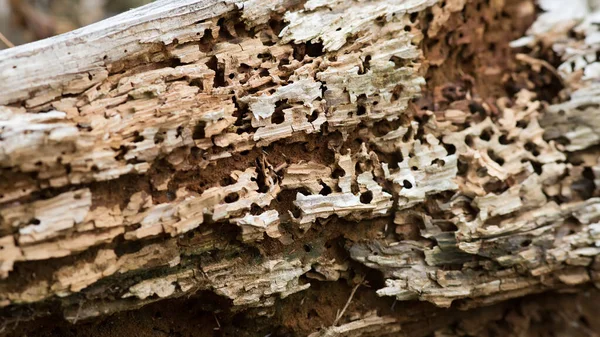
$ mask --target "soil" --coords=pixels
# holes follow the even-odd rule
[[[26,336],[71,337],[80,336],[101,337],[124,336],[136,337],[149,336],[205,337],[212,336],[302,336],[332,323],[338,310],[343,307],[352,288],[342,282],[315,282],[311,289],[280,301],[267,317],[252,317],[256,312],[233,313],[226,310],[228,304],[210,293],[202,293],[188,299],[168,300],[146,306],[139,310],[119,313],[115,315],[73,325],[64,321],[58,316],[48,317],[29,323],[21,323],[9,336]],[[593,289],[581,289],[575,293],[545,293],[510,301],[487,307],[466,311],[451,309],[442,310],[423,302],[396,303],[388,298],[377,298],[372,290],[359,288],[347,310],[377,308],[380,314],[390,315],[405,322],[402,326],[403,336],[434,336],[435,332],[461,336],[528,336],[532,337],[543,336],[596,336],[600,328],[600,322],[594,318],[600,307],[600,291]]]

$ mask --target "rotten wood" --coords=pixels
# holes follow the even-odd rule
[[[447,24],[476,0],[269,1],[163,0],[67,34],[0,52],[0,302],[8,322],[22,308],[57,302],[67,320],[76,321],[137,308],[164,299],[185,297],[205,290],[228,300],[237,311],[263,307],[264,315],[278,302],[296,293],[310,292],[311,282],[355,281],[352,276],[368,270],[379,270],[384,285],[363,290],[400,301],[427,301],[438,307],[474,308],[544,291],[569,289],[586,284],[600,284],[600,228],[599,167],[600,120],[598,114],[597,12],[584,0],[568,14],[555,1],[539,1],[544,12],[523,38],[512,42],[513,48],[530,47],[513,61],[523,67],[503,79],[519,86],[512,95],[481,97],[473,84],[432,88],[425,74],[446,61],[433,55]],[[398,319],[371,311],[346,311],[312,336],[391,334],[402,330]],[[541,97],[548,89],[553,80],[564,86],[550,101]],[[533,12],[531,2],[512,6],[516,16]],[[549,50],[561,61],[556,70],[548,57]],[[486,67],[486,75],[499,75],[498,68]],[[340,238],[342,255],[330,243]],[[461,83],[476,82],[463,75]],[[420,106],[429,97],[433,104]],[[26,271],[41,270],[34,277]]]

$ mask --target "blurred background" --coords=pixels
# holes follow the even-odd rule
[[[0,0],[0,49],[4,49],[14,45],[19,45],[70,31],[153,1],[154,0]]]

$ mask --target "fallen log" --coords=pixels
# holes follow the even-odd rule
[[[550,1],[539,2],[544,12],[525,34],[536,13],[533,1],[488,2],[475,0],[270,1],[162,0],[67,34],[0,52],[0,307],[6,324],[57,313],[72,322],[140,308],[154,302],[199,295],[218,297],[231,312],[268,317],[283,307],[299,305],[285,299],[308,296],[318,284],[333,283],[401,303],[430,302],[421,316],[404,312],[419,322],[444,313],[490,305],[544,291],[570,291],[599,280],[600,201],[598,191],[600,124],[596,94],[598,73],[595,14],[584,0],[567,14]],[[352,296],[336,307],[335,320],[320,320],[320,330],[293,332],[317,336],[397,333],[406,321],[397,315],[380,315],[378,305],[351,306]]]

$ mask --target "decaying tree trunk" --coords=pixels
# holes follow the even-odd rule
[[[136,309],[141,312],[157,301],[182,312],[196,302],[215,317],[196,334],[271,335],[351,336],[396,334],[483,335],[479,323],[501,318],[509,299],[550,291],[579,291],[600,279],[600,217],[598,145],[600,141],[598,35],[596,0],[571,0],[567,11],[560,0],[534,1],[502,0],[246,0],[163,0],[74,32],[0,52],[0,305],[5,331],[19,331],[19,322],[59,315],[74,323]],[[523,334],[523,325],[516,324],[506,333]]]

